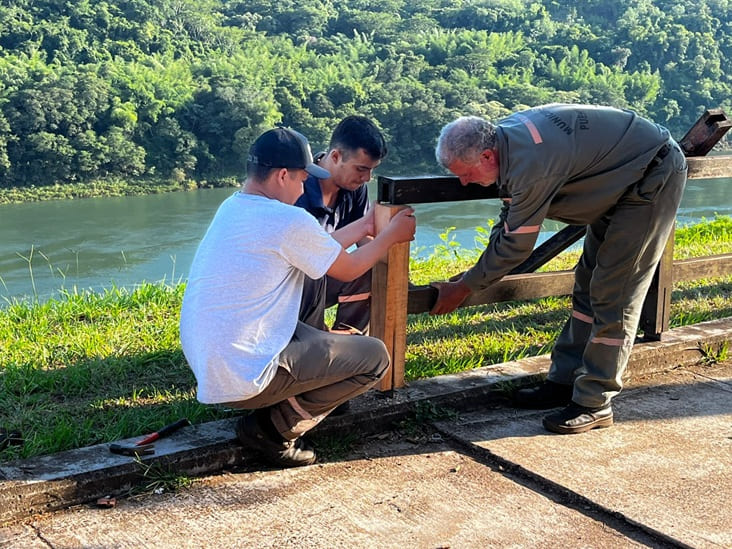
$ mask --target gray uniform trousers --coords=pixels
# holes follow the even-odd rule
[[[582,255],[576,268],[572,300],[573,310],[553,348],[548,379],[557,383],[574,384],[573,402],[586,407],[604,407],[622,388],[622,380],[636,335],[644,300],[674,223],[686,180],[686,160],[678,145],[670,140],[671,148],[664,158],[655,157],[641,181],[629,188],[611,211],[587,228]]]
[[[321,310],[310,324],[323,330],[327,329],[324,319],[324,310],[337,304],[336,317],[333,325],[333,329],[342,329],[348,327],[356,328],[364,334],[368,334],[370,321],[371,287],[371,270],[350,282],[345,282],[326,276],[322,279],[314,280],[306,277],[303,292],[303,303],[311,303],[316,301],[315,297],[322,289],[323,282],[325,282],[325,299],[322,303]]]
[[[371,294],[371,282],[372,274],[370,270],[361,276],[350,282],[342,282],[326,276],[326,308],[337,304],[336,317],[332,327],[337,328],[342,327],[353,327],[365,334],[369,333]]]
[[[312,301],[303,303],[295,332],[290,342],[279,355],[277,371],[273,379],[263,392],[253,398],[226,404],[232,407],[246,409],[270,408],[270,416],[273,424],[284,438],[294,440],[315,426],[340,404],[366,391],[378,383],[385,373],[389,365],[389,355],[382,340],[366,336],[332,334],[316,327],[322,316],[325,280],[321,278],[322,284],[312,295]]]

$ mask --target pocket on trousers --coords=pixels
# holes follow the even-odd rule
[[[650,203],[663,187],[668,177],[668,170],[664,170],[660,166],[655,169],[648,172],[644,178],[629,188],[626,194],[623,198],[623,202]]]

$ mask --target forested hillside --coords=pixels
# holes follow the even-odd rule
[[[698,0],[692,3],[669,0],[586,0],[574,3],[545,0],[1,0],[0,5],[0,187],[93,181],[109,177],[154,177],[163,181],[216,180],[241,174],[247,146],[260,131],[280,122],[306,133],[316,149],[324,145],[335,122],[347,114],[360,113],[373,117],[386,132],[391,150],[386,167],[393,173],[436,170],[432,150],[440,126],[459,114],[478,114],[496,118],[522,107],[553,101],[600,103],[632,108],[666,125],[678,139],[707,107],[732,111],[732,0]]]

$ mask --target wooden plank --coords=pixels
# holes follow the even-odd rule
[[[705,278],[713,278],[726,276],[732,274],[732,253],[674,261],[673,272],[673,278],[674,282],[681,282],[695,280]]]
[[[388,305],[388,285],[387,281],[388,273],[388,267],[386,262],[379,262],[372,269],[370,335],[379,339],[385,344],[390,358],[390,365],[379,385],[379,391],[390,391],[393,387],[393,361],[394,357],[393,340],[393,323],[392,310]]]
[[[408,315],[407,314],[408,289],[409,243],[396,244],[390,251],[389,264],[389,271],[390,275],[388,284],[391,290],[390,294],[394,300],[390,302],[396,309],[394,315],[392,370],[392,387],[396,389],[405,386],[405,362],[407,342],[406,336]]]
[[[404,371],[406,347],[407,304],[408,290],[409,242],[395,245],[390,248],[385,259],[376,264],[372,270],[372,294],[370,331],[371,335],[382,340],[386,346],[391,359],[390,369],[381,381],[380,388],[383,392],[404,386]],[[375,209],[375,222],[377,234],[384,229],[393,215],[403,207],[376,204]]]
[[[732,177],[732,156],[719,155],[721,156],[701,157],[687,157],[688,169],[688,179],[706,179]]]
[[[574,271],[567,271],[509,275],[484,292],[470,296],[462,306],[493,303],[505,301],[524,300],[553,296],[570,295],[573,289]],[[680,282],[708,278],[722,277],[732,274],[732,253],[673,261],[673,282]],[[417,314],[427,312],[433,307],[437,297],[437,290],[429,286],[418,286],[410,289],[408,299],[408,314]]]
[[[493,185],[486,187],[475,184],[462,186],[458,178],[454,176],[445,176],[426,175],[413,177],[393,177],[379,176],[377,181],[378,201],[394,205],[402,205],[418,203],[427,203],[498,198],[497,186]]]
[[[508,275],[489,288],[481,292],[471,294],[460,307],[485,304],[507,301],[525,300],[551,296],[568,295],[572,292],[574,281],[574,271],[569,270],[544,273],[536,273]],[[437,290],[430,286],[418,286],[409,290],[407,311],[411,314],[428,312],[434,305],[437,298]]]

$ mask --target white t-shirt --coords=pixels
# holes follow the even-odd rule
[[[268,384],[276,373],[278,355],[290,341],[297,323],[305,274],[314,279],[323,277],[343,249],[341,245],[325,232],[314,217],[304,210],[269,198],[237,192],[222,203],[198,248],[193,261],[181,309],[180,334],[184,354],[198,381],[198,400],[204,403],[218,403],[245,400],[259,394]]]

